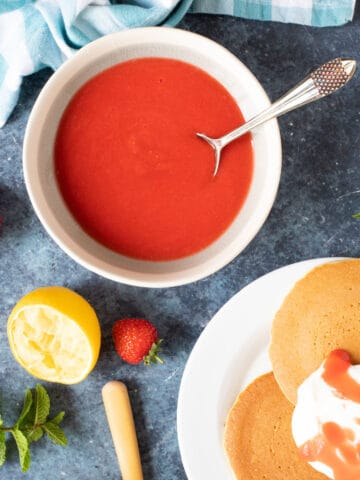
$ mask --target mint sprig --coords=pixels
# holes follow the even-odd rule
[[[42,385],[38,384],[33,391],[29,389],[26,390],[22,410],[15,424],[11,427],[5,427],[0,415],[0,467],[5,463],[6,457],[6,434],[10,434],[14,439],[18,449],[21,469],[24,472],[28,470],[31,462],[31,458],[29,445],[37,441],[45,434],[56,444],[66,446],[67,442],[65,434],[59,425],[64,416],[64,412],[60,412],[53,419],[48,419],[50,411],[50,399],[48,393]]]

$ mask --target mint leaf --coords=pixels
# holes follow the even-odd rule
[[[30,465],[31,458],[30,457],[30,452],[28,442],[26,438],[22,432],[18,429],[14,428],[11,432],[15,440],[18,449],[21,468],[23,472],[27,471],[29,469]]]
[[[6,441],[5,432],[0,430],[0,465],[1,467],[4,463],[6,459],[6,446],[5,439]],[[0,417],[0,428],[3,424],[3,422],[1,416]]]
[[[33,403],[33,398],[32,393],[30,389],[27,389],[25,392],[24,402],[22,411],[15,425],[17,427],[26,421],[26,418],[29,413],[30,410]]]
[[[50,408],[50,401],[49,396],[45,389],[41,384],[37,384],[35,390],[35,398],[34,403],[35,407],[34,424],[37,425],[41,425],[45,423],[49,414]]]
[[[360,212],[357,213],[352,215],[352,218],[360,218]]]
[[[44,432],[42,427],[37,427],[35,428],[23,430],[23,432],[29,444],[30,444],[37,441],[42,437]]]
[[[0,432],[0,467],[5,463],[6,457],[6,449],[5,434],[4,432]]]
[[[55,443],[59,445],[65,446],[69,443],[67,443],[67,439],[64,432],[63,431],[57,424],[51,421],[45,423],[43,427],[47,434],[50,439]]]
[[[51,422],[57,424],[57,425],[60,424],[65,414],[65,413],[66,412],[62,411],[52,419],[51,418]]]
[[[1,431],[0,431],[0,467],[3,465],[6,459],[6,449],[5,436],[5,432]],[[1,422],[0,424],[1,426]]]

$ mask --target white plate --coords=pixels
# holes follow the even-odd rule
[[[224,426],[227,414],[238,394],[247,384],[259,375],[272,369],[267,353],[272,320],[283,300],[294,284],[315,266],[340,259],[335,257],[309,260],[287,266],[269,273],[246,286],[221,308],[209,323],[199,338],[190,355],[183,375],[179,393],[177,415],[178,440],[183,464],[189,480],[229,480],[234,478],[223,448],[223,440]]]

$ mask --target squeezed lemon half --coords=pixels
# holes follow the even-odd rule
[[[25,295],[16,305],[9,316],[7,328],[9,343],[14,357],[27,372],[41,380],[66,384],[72,384],[77,383],[85,379],[95,366],[99,355],[101,340],[101,334],[99,322],[94,310],[85,299],[73,291],[64,287],[54,286],[39,288]]]

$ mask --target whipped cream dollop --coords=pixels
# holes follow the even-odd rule
[[[308,461],[312,467],[332,479],[339,480],[360,480],[360,365],[351,366],[350,357],[344,350],[334,350],[315,372],[308,377],[298,389],[297,402],[292,419],[292,433],[301,457]]]

